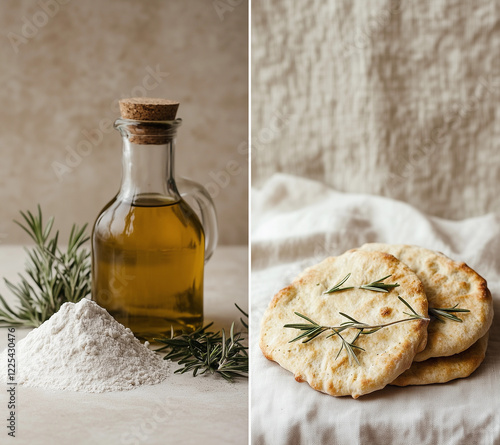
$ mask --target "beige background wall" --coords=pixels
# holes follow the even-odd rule
[[[295,2],[254,0],[252,5],[252,185],[258,186],[277,171],[318,179],[342,191],[380,194],[407,201],[425,212],[449,218],[460,218],[500,210],[500,2],[487,0],[334,0],[303,0]]]
[[[20,210],[34,209],[39,202],[46,215],[56,215],[56,225],[67,235],[73,222],[93,222],[99,211],[117,192],[121,175],[121,138],[108,125],[118,117],[117,98],[143,95],[172,98],[181,102],[178,116],[185,120],[179,134],[176,160],[177,172],[208,186],[215,200],[219,216],[220,242],[226,245],[247,243],[247,158],[239,145],[247,139],[248,104],[247,1],[227,3],[227,8],[215,10],[213,2],[204,0],[107,0],[47,0],[35,1],[3,0],[0,6],[0,27],[2,34],[0,49],[0,200],[0,234],[4,243],[26,242],[28,238],[12,222]],[[68,158],[68,153],[78,148],[81,156]]]

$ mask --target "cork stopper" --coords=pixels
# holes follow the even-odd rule
[[[160,98],[155,98],[137,97],[135,98],[130,98],[122,99],[119,101],[121,116],[122,118],[127,119],[147,121],[166,121],[175,120],[177,111],[179,106],[179,102]]]
[[[167,143],[171,140],[176,128],[180,122],[180,118],[175,121],[177,111],[179,106],[179,102],[166,99],[138,97],[119,100],[121,118],[138,121],[141,122],[126,124],[127,136],[131,142],[142,145],[161,144]]]

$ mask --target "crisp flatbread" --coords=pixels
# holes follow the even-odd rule
[[[399,376],[391,385],[401,386],[418,385],[424,385],[438,383],[444,383],[454,379],[464,378],[469,376],[477,369],[484,359],[488,342],[488,332],[469,348],[461,353],[446,357],[439,357],[433,358],[420,362],[414,362],[409,369]]]
[[[367,251],[382,251],[393,255],[409,266],[417,275],[422,282],[429,302],[429,308],[450,308],[456,305],[460,308],[469,310],[471,312],[454,314],[462,319],[463,323],[447,320],[443,323],[432,318],[428,328],[428,337],[426,349],[415,357],[415,361],[423,361],[433,357],[439,357],[455,355],[467,349],[487,333],[491,325],[493,317],[493,308],[492,297],[485,280],[463,262],[456,262],[443,254],[420,247],[409,245],[396,245],[376,243],[362,245],[360,250]]]
[[[349,251],[338,257],[331,257],[318,264],[307,269],[290,284],[275,295],[263,317],[260,336],[260,346],[265,357],[276,362],[294,374],[297,381],[306,381],[313,389],[335,396],[350,395],[355,398],[385,387],[410,366],[416,353],[425,347],[428,321],[419,319],[393,325],[368,335],[360,335],[355,344],[366,351],[355,351],[360,365],[349,359],[345,349],[339,353],[343,341],[337,336],[327,338],[329,330],[306,344],[301,340],[290,343],[302,331],[284,327],[285,324],[307,322],[293,313],[298,312],[324,326],[338,326],[347,320],[339,312],[345,313],[358,321],[373,325],[408,318],[404,313],[410,310],[398,299],[398,295],[405,299],[418,314],[427,317],[427,299],[420,280],[407,266],[391,255],[378,252]],[[357,288],[328,294],[324,294],[349,273],[350,277],[343,286],[357,286],[370,283],[389,275],[385,283],[398,283],[401,285],[385,294]],[[350,328],[341,333],[347,341],[352,341],[358,331]]]

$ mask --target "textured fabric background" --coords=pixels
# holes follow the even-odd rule
[[[496,445],[500,443],[500,255],[500,215],[493,213],[460,221],[452,221],[426,215],[407,204],[383,197],[338,192],[319,182],[278,173],[252,195],[252,216],[251,355],[251,424],[253,445],[299,445],[303,444],[380,445]],[[495,314],[490,331],[489,345],[484,362],[470,377],[443,384],[399,388],[390,386],[355,400],[349,397],[336,398],[315,391],[306,383],[297,383],[292,374],[264,357],[258,345],[261,319],[274,294],[287,285],[305,268],[318,263],[329,256],[337,255],[366,242],[379,242],[415,244],[445,253],[457,261],[464,261],[486,279],[493,298]]]
[[[2,105],[0,113],[0,243],[27,243],[27,235],[11,222],[19,216],[19,210],[34,210],[39,202],[46,216],[53,215],[65,241],[73,223],[93,222],[102,208],[118,191],[121,175],[121,137],[108,125],[119,116],[117,101],[121,97],[142,96],[165,97],[181,101],[178,116],[184,120],[177,137],[176,174],[191,178],[210,189],[218,211],[221,244],[247,244],[248,158],[237,152],[237,146],[248,139],[248,2],[243,1],[217,9],[215,2],[203,0],[136,1],[132,0],[85,0],[3,0],[0,4],[0,101]],[[70,169],[58,178],[53,163],[65,165]],[[100,131],[101,125],[108,122],[107,131]]]
[[[338,190],[379,194],[406,201],[430,214],[456,219],[500,210],[500,192],[497,180],[500,170],[500,2],[488,0],[329,0],[274,1],[254,0],[252,4],[252,117],[253,129],[252,180],[258,186],[276,170],[320,180]]]

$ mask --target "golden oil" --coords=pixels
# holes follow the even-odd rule
[[[203,324],[203,276],[205,249],[204,232],[197,215],[182,199],[153,194],[136,195],[133,201],[112,200],[100,214],[94,226],[93,241],[93,299],[103,307],[121,323],[130,328],[137,337],[149,341],[165,334],[170,335],[171,329],[177,334],[183,331],[192,331]]]

